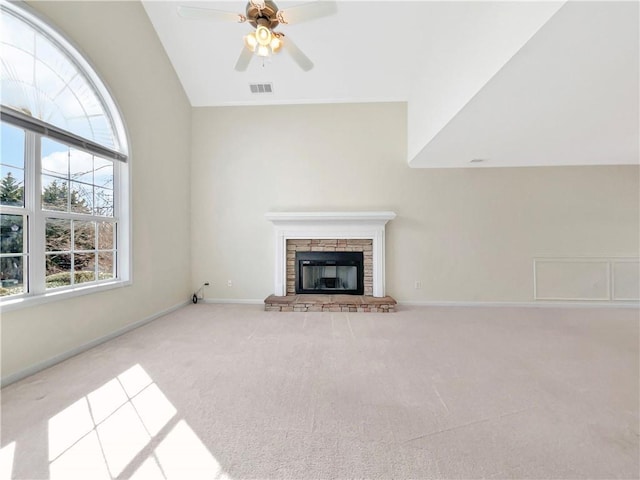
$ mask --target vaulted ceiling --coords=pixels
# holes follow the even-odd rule
[[[188,20],[176,14],[179,4],[243,13],[246,2],[142,1],[193,106],[261,105],[399,101],[408,102],[408,163],[413,167],[471,167],[553,165],[637,164],[639,160],[639,11],[637,2],[527,2],[337,1],[337,14],[295,25],[281,25],[277,28],[293,41],[314,62],[314,69],[304,73],[284,51],[263,62],[255,56],[244,73],[233,68],[243,46],[243,36],[252,29],[249,25],[208,20]],[[272,83],[273,93],[251,94],[250,83]],[[276,2],[282,11],[301,2]]]

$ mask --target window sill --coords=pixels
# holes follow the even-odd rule
[[[20,297],[0,300],[0,311],[5,312],[16,310],[68,299],[80,296],[97,293],[118,288],[129,286],[133,283],[129,280],[118,280],[94,285],[80,286],[51,291],[44,294],[36,295],[27,295]]]

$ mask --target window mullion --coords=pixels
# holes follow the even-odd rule
[[[122,230],[121,226],[122,224],[120,220],[121,218],[122,193],[124,189],[121,183],[121,169],[126,165],[114,164],[114,182],[112,187],[114,187],[113,194],[113,212],[116,222],[112,238],[114,243],[115,249],[118,250],[118,254],[114,254],[113,259],[113,267],[115,278],[122,278],[121,274],[123,266],[123,260],[121,259],[121,255],[124,249],[119,249],[121,232]],[[119,185],[120,189],[116,190],[114,185]]]
[[[26,208],[21,207],[17,207],[5,205],[1,205],[2,212],[3,214],[14,215],[24,215],[29,213],[26,209]],[[26,177],[26,173],[25,176],[25,181],[27,180]],[[26,203],[26,198],[25,201]]]
[[[130,235],[130,206],[129,201],[131,193],[130,189],[129,176],[131,165],[128,163],[115,162],[114,175],[114,185],[118,185],[118,189],[114,189],[114,215],[117,221],[115,235],[114,256],[116,277],[120,279],[131,279],[132,275],[132,261],[131,246],[129,241]]]
[[[45,292],[45,277],[46,271],[45,248],[45,221],[40,202],[41,182],[40,135],[26,130],[26,141],[25,158],[26,175],[29,180],[27,184],[32,186],[25,199],[27,210],[30,216],[29,234],[29,270],[30,292],[34,294],[41,294]]]
[[[70,285],[74,286],[75,282],[75,220],[71,220],[70,225],[70,234],[71,260],[70,281]],[[68,185],[71,185],[70,181]],[[70,192],[69,198],[71,196]],[[71,192],[71,188],[70,191]]]
[[[43,213],[47,218],[53,218],[74,220],[83,221],[88,221],[107,222],[114,223],[116,222],[115,218],[111,217],[104,217],[87,214],[73,213],[59,211],[49,210],[44,210]]]

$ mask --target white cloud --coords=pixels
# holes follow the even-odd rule
[[[63,151],[57,151],[50,154],[42,158],[42,169],[43,173],[48,174],[67,177],[68,171],[68,151],[67,150]]]

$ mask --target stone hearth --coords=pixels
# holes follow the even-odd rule
[[[313,294],[304,294],[300,295],[295,295],[279,296],[271,295],[265,299],[265,311],[293,312],[376,312],[380,313],[395,312],[396,301],[391,297],[387,296],[383,297],[377,297],[362,295],[335,295]]]

